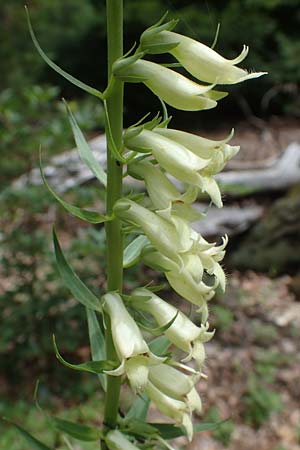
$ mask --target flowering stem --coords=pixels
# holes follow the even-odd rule
[[[120,220],[116,218],[106,224],[107,260],[107,284],[108,291],[122,291],[123,265],[123,246]],[[108,53],[108,79],[110,79],[113,62],[123,54],[123,0],[107,0],[107,31]],[[117,80],[107,101],[108,114],[113,138],[117,147],[120,148],[122,139],[123,125],[123,83]],[[115,160],[109,147],[107,153],[107,192],[106,207],[107,215],[111,215],[114,203],[122,196],[122,168],[119,162]],[[108,376],[107,389],[105,400],[104,422],[106,429],[111,429],[116,427],[121,381],[120,377]],[[106,315],[106,345],[107,359],[112,360],[118,360],[114,347],[109,323],[109,319]],[[106,449],[106,444],[103,442],[101,448]]]

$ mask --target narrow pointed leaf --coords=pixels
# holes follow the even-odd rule
[[[169,439],[174,439],[181,436],[185,436],[186,434],[184,430],[179,427],[175,425],[162,423],[151,423],[152,426],[156,428],[159,432],[160,436],[164,439],[168,440]],[[218,423],[202,423],[198,424],[194,424],[194,432],[212,431],[218,428],[220,424]]]
[[[58,269],[64,283],[69,289],[73,295],[76,299],[78,301],[88,308],[98,311],[102,312],[100,301],[79,278],[70,266],[66,260],[63,254],[58,240],[54,228],[53,231],[53,238],[56,260]]]
[[[6,418],[2,418],[14,427],[24,439],[30,447],[30,450],[55,450],[45,445],[45,444],[38,440],[29,433],[22,427]]]
[[[99,181],[106,187],[107,183],[107,176],[104,170],[99,163],[95,157],[80,128],[78,124],[67,103],[64,102],[66,107],[71,127],[80,158],[87,166]]]
[[[72,76],[62,69],[51,60],[45,53],[40,46],[34,33],[31,23],[27,7],[25,5],[25,9],[27,18],[28,26],[32,41],[36,48],[38,52],[45,62],[55,71],[70,82],[86,92],[99,98],[103,100],[103,94],[96,89],[91,87]]]
[[[45,175],[42,168],[41,159],[40,160],[40,170],[42,179],[44,184],[47,189],[58,202],[70,213],[74,216],[79,218],[87,222],[94,224],[102,223],[112,219],[112,218],[94,211],[86,210],[78,207],[67,202],[60,197],[58,195],[51,187],[46,180]]]
[[[149,241],[147,237],[143,235],[141,235],[136,238],[125,248],[123,256],[123,267],[126,268],[130,267],[136,263],[139,259],[141,254],[142,249],[149,243]]]
[[[62,364],[71,369],[79,371],[83,371],[92,373],[96,374],[103,373],[103,371],[107,370],[111,370],[115,368],[118,364],[114,362],[109,360],[91,361],[79,364],[73,364],[68,362],[61,356],[59,352],[56,343],[54,335],[53,337],[53,342],[55,354],[57,358]]]
[[[161,336],[151,341],[148,345],[150,350],[157,355],[160,356],[164,355],[169,348],[171,344],[171,343],[165,336]]]
[[[52,422],[57,430],[67,434],[76,439],[87,442],[94,441],[98,441],[101,439],[102,435],[101,431],[98,429],[90,427],[85,425],[79,424],[62,419],[58,418],[52,418]]]
[[[162,326],[154,327],[149,326],[142,322],[137,321],[138,325],[146,331],[147,331],[156,336],[159,336],[169,329],[176,319],[178,315],[179,311],[178,311],[172,319],[166,324]]]
[[[127,416],[124,421],[124,424],[121,424],[121,431],[122,431],[126,434],[132,435],[136,437],[137,438],[144,438],[155,437],[157,434],[157,429],[143,420],[135,418],[130,418],[129,421]]]
[[[100,327],[96,314],[92,309],[86,308],[87,319],[88,323],[88,330],[91,350],[92,360],[95,361],[104,360],[106,359],[105,342],[104,336]],[[101,384],[104,391],[106,391],[107,382],[106,375],[102,374],[98,374],[99,379]]]
[[[149,407],[150,405],[150,400],[147,394],[142,394],[142,395],[136,398],[131,407],[126,415],[126,420],[129,419],[139,419],[143,421],[146,421]]]

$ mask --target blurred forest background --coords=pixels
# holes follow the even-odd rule
[[[61,97],[66,98],[81,128],[89,139],[103,133],[104,121],[101,104],[94,98],[88,97],[48,68],[37,53],[29,37],[22,0],[10,0],[0,5],[0,209],[0,296],[1,300],[0,343],[0,415],[26,419],[27,426],[36,430],[58,449],[63,449],[61,437],[50,432],[30,404],[35,380],[41,379],[40,400],[57,412],[71,405],[73,418],[84,418],[97,422],[101,417],[101,396],[96,379],[72,373],[57,363],[53,354],[51,335],[55,333],[66,359],[80,361],[89,357],[86,323],[81,306],[76,304],[62,285],[54,265],[51,241],[51,226],[55,222],[70,260],[82,278],[100,294],[104,287],[105,263],[104,259],[105,237],[102,227],[88,226],[64,213],[42,186],[26,185],[19,189],[13,181],[38,165],[38,146],[42,144],[44,165],[53,157],[75,147]],[[208,370],[209,382],[200,386],[204,401],[204,421],[215,421],[229,417],[228,421],[213,434],[203,435],[189,449],[219,450],[224,448],[250,450],[258,447],[262,450],[295,450],[300,448],[299,376],[300,215],[299,186],[295,185],[288,190],[270,193],[228,192],[225,198],[231,205],[259,204],[265,209],[258,222],[232,238],[225,266],[230,274],[228,293],[215,299],[211,307],[212,321],[218,332],[209,350]],[[242,153],[253,162],[261,157],[265,129],[269,134],[268,148],[278,145],[276,133],[281,126],[285,131],[285,146],[297,139],[300,144],[300,0],[125,0],[125,51],[129,50],[145,28],[153,24],[169,9],[169,16],[181,19],[176,30],[209,45],[213,42],[218,22],[221,26],[216,50],[228,58],[235,58],[245,43],[251,47],[245,66],[260,71],[268,71],[270,75],[229,88],[230,95],[213,110],[193,114],[174,111],[173,126],[213,137],[222,130],[224,137],[234,125],[243,137]],[[33,25],[41,46],[58,65],[85,83],[103,90],[106,85],[106,29],[105,2],[100,0],[27,0]],[[161,108],[158,100],[141,85],[127,85],[125,96],[125,126],[129,126],[149,111],[155,113]],[[104,193],[92,182],[65,192],[66,198],[78,206],[103,207]],[[140,266],[126,271],[125,285],[128,290],[156,275]],[[18,450],[24,449],[11,430],[0,433],[0,448]],[[130,394],[126,393],[123,408],[130,402]]]

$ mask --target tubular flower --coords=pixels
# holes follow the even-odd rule
[[[108,432],[105,438],[105,443],[106,441],[107,447],[111,450],[139,450],[139,447],[136,446],[129,441],[124,435],[124,434],[119,431],[115,429]]]
[[[193,243],[190,237],[190,231],[188,223],[178,217],[175,224],[171,223],[158,215],[131,200],[123,198],[117,201],[114,207],[114,213],[120,218],[142,229],[155,248],[182,267],[182,261],[181,254],[189,250]]]
[[[190,205],[196,200],[198,193],[198,189],[192,185],[185,193],[181,194],[164,173],[158,168],[148,161],[143,160],[136,163],[130,164],[128,171],[132,176],[144,179],[147,191],[156,212],[158,214],[168,220],[172,220],[172,214],[183,217],[190,221],[195,221],[200,219],[204,216]]]
[[[212,90],[214,85],[207,86],[198,84],[192,81],[180,74],[172,70],[158,64],[148,61],[139,59],[126,67],[115,65],[114,74],[116,77],[128,82],[140,80],[156,95],[168,104],[180,110],[184,110],[191,111],[211,109],[217,106],[217,100],[221,99],[227,95],[227,93]]]
[[[162,31],[155,34],[144,33],[141,38],[141,48],[142,50],[151,52],[151,46],[159,43],[164,45],[176,42],[178,44],[169,50],[169,51],[189,73],[199,80],[210,83],[223,84],[235,84],[253,78],[260,77],[268,72],[257,72],[249,73],[245,70],[235,66],[242,62],[248,55],[249,48],[244,45],[240,54],[235,58],[230,60],[223,57],[211,48],[203,44],[188,37],[169,31]]]
[[[224,249],[228,240],[227,235],[223,239],[223,243],[216,247],[214,243],[210,244],[194,230],[190,229],[190,234],[193,244],[189,251],[181,255],[183,265],[180,269],[175,263],[161,253],[152,248],[145,248],[142,253],[142,259],[145,264],[155,269],[157,268],[163,271],[170,284],[175,291],[184,298],[197,306],[199,311],[205,314],[206,308],[206,303],[214,296],[216,287],[219,285],[223,291],[225,290],[226,280],[225,274],[219,262],[223,259],[225,253]],[[214,276],[214,283],[210,286],[203,282],[203,277],[205,272],[209,275]]]
[[[240,146],[230,146],[228,143],[233,136],[233,130],[228,137],[220,141],[216,141],[204,138],[197,135],[173,129],[163,128],[157,128],[153,131],[184,146],[198,157],[208,160],[207,166],[200,172],[204,175],[208,176],[217,174],[225,167],[226,163],[238,153]]]
[[[149,397],[155,404],[160,411],[167,416],[173,419],[178,424],[182,426],[185,430],[189,441],[191,441],[193,436],[193,425],[191,419],[191,414],[189,406],[184,402],[170,397],[165,394],[158,389],[149,381],[145,390]]]
[[[201,411],[201,401],[199,395],[195,389],[194,386],[200,377],[199,373],[191,375],[187,375],[171,366],[166,364],[160,364],[150,369],[149,376],[150,382],[158,389],[165,394],[172,398],[186,402],[190,407],[191,412],[194,410]]]
[[[107,374],[117,376],[124,374],[128,377],[130,383],[134,391],[141,392],[144,388],[148,381],[149,366],[159,364],[165,360],[165,358],[158,357],[150,351],[147,344],[144,340],[142,334],[133,318],[129,314],[120,296],[116,293],[108,293],[103,296],[103,307],[105,312],[109,315],[111,324],[111,329],[114,345],[121,364],[116,370],[106,371]]]
[[[199,187],[202,192],[207,192],[217,207],[222,207],[222,203],[220,191],[214,179],[203,170],[208,166],[211,160],[202,158],[197,155],[181,144],[160,134],[147,130],[141,131],[138,135],[134,134],[129,130],[125,137],[125,143],[127,147],[135,149],[139,147],[145,148],[149,148],[156,159],[165,170],[177,179],[183,182]]]
[[[152,292],[144,288],[139,288],[134,291],[132,295],[133,306],[152,315],[160,326],[164,326],[169,322],[177,315],[174,321],[168,329],[164,333],[169,340],[176,346],[188,354],[184,361],[195,360],[199,368],[203,365],[205,358],[204,343],[210,340],[214,336],[214,331],[210,332],[208,330],[208,323],[202,324],[201,327],[197,327],[187,316],[173,306],[163,300]]]

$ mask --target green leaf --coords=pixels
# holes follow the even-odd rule
[[[101,430],[84,425],[68,421],[58,418],[52,418],[52,422],[57,430],[67,434],[78,440],[87,442],[94,441],[99,441],[102,436]]]
[[[30,450],[54,450],[44,444],[38,440],[29,433],[22,427],[11,421],[7,418],[3,417],[3,421],[4,420],[10,424],[15,427],[15,428],[24,439],[30,446]]]
[[[156,336],[159,336],[169,329],[176,319],[178,315],[179,311],[177,311],[177,312],[173,318],[168,322],[165,325],[156,327],[152,327],[148,325],[145,324],[151,322],[144,320],[144,323],[139,321],[137,321],[138,325],[146,331],[147,331]]]
[[[153,423],[149,424],[156,428],[159,432],[160,436],[164,439],[168,440],[169,439],[174,439],[181,436],[185,436],[186,434],[184,430],[179,427],[175,425],[162,423]],[[215,430],[221,424],[217,423],[204,423],[200,424],[195,424],[194,427],[194,432],[197,433],[197,432],[210,431]]]
[[[102,312],[100,301],[89,289],[79,278],[70,266],[66,260],[63,254],[58,240],[54,228],[53,230],[53,238],[56,260],[58,269],[61,276],[65,284],[69,289],[76,299],[85,306],[90,309]]]
[[[58,195],[50,186],[47,181],[44,173],[42,168],[41,153],[40,156],[40,169],[41,175],[43,182],[47,189],[58,202],[69,212],[73,215],[85,221],[93,224],[97,224],[105,222],[111,220],[112,218],[102,214],[100,214],[94,211],[85,210],[71,204],[67,202],[60,197]]]
[[[151,341],[148,345],[150,350],[155,354],[159,356],[163,356],[171,345],[171,343],[165,336],[161,336]]]
[[[91,361],[79,364],[73,364],[66,361],[60,354],[57,347],[55,339],[55,336],[53,336],[53,342],[55,354],[57,358],[62,364],[71,369],[79,371],[83,371],[92,373],[97,374],[102,373],[104,372],[102,371],[115,369],[118,364],[118,363],[109,360]]]
[[[103,100],[103,94],[99,91],[97,89],[93,88],[82,82],[66,72],[53,62],[45,53],[40,46],[35,35],[32,27],[28,10],[26,6],[25,7],[26,14],[28,26],[31,38],[38,52],[45,62],[55,71],[70,82],[86,92],[99,98]]]
[[[147,423],[143,420],[135,418],[130,418],[126,417],[123,422],[120,426],[121,431],[122,431],[126,434],[132,435],[136,437],[137,438],[144,438],[155,437],[157,434],[157,429],[150,424]]]
[[[131,407],[126,415],[126,420],[129,419],[139,419],[142,421],[146,421],[149,407],[150,405],[150,400],[148,396],[145,393],[136,398]]]
[[[125,249],[123,255],[123,267],[126,268],[130,267],[136,263],[139,259],[141,254],[142,249],[149,243],[149,241],[147,237],[143,235],[140,235],[131,242]]]
[[[91,349],[92,360],[94,361],[105,360],[106,358],[105,341],[104,336],[100,327],[96,314],[92,309],[86,308],[86,312],[87,316],[89,337]],[[107,383],[106,376],[103,374],[98,374],[99,379],[101,384],[104,391],[106,391]]]
[[[96,159],[79,126],[66,101],[64,101],[67,111],[69,120],[72,130],[75,141],[79,154],[79,155],[82,160],[92,172],[99,181],[106,187],[107,185],[107,176],[104,170]]]

